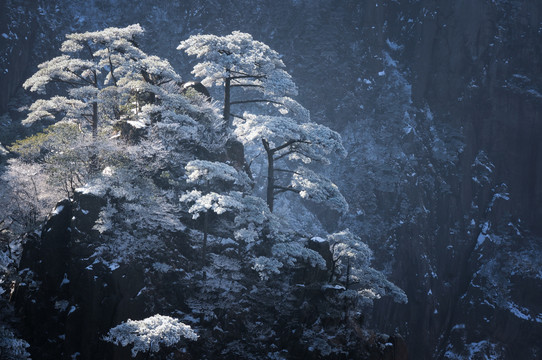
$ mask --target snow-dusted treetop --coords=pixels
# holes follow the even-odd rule
[[[215,192],[210,192],[205,194],[197,190],[193,190],[184,194],[180,197],[180,201],[183,202],[192,204],[189,209],[189,213],[193,214],[193,218],[197,219],[201,213],[205,213],[210,210],[219,215],[229,211],[231,212],[236,211],[242,207],[241,203],[236,199],[241,196],[239,192],[232,192],[224,194],[220,194]]]
[[[195,35],[184,41],[176,48],[203,60],[194,67],[193,74],[203,78],[203,83],[208,86],[224,84],[224,119],[229,125],[233,125],[235,134],[242,143],[257,146],[267,154],[267,165],[268,171],[266,197],[269,208],[273,212],[274,196],[279,193],[287,191],[298,193],[305,198],[321,202],[333,198],[333,208],[343,212],[347,210],[346,202],[335,185],[328,181],[322,184],[323,188],[319,190],[316,181],[324,178],[311,175],[311,179],[301,180],[300,176],[310,172],[302,171],[295,172],[286,165],[282,168],[275,168],[275,161],[282,160],[300,161],[306,164],[316,161],[327,164],[332,152],[345,157],[346,153],[339,134],[325,126],[311,122],[309,112],[290,96],[297,95],[297,90],[290,75],[284,70],[285,66],[278,53],[263,43],[255,40],[248,34],[236,31],[226,36],[204,35]],[[276,184],[275,179],[280,171],[282,182],[287,174],[297,173],[295,184]],[[237,106],[252,106],[251,111],[237,112]],[[229,93],[235,88],[243,89],[244,93]],[[241,100],[230,101],[232,95]],[[235,117],[234,121],[230,122],[230,117]]]
[[[168,62],[155,56],[149,56],[136,46],[135,37],[142,34],[143,30],[138,23],[124,28],[111,27],[100,31],[69,34],[61,47],[62,54],[38,66],[38,71],[22,84],[24,88],[33,92],[44,93],[48,84],[53,83],[64,84],[67,88],[66,94],[36,101],[30,108],[30,113],[22,123],[29,124],[44,118],[54,119],[57,114],[63,114],[62,120],[72,122],[91,123],[93,133],[96,137],[98,124],[105,120],[113,121],[118,119],[122,112],[121,105],[126,104],[129,96],[135,92],[147,92],[156,93],[156,87],[171,81],[181,81],[179,77]]]
[[[349,206],[346,200],[340,192],[338,187],[328,179],[307,168],[299,167],[292,176],[291,183],[291,188],[299,192],[301,198],[313,201],[313,202],[327,205],[330,208],[344,214],[348,211]]]
[[[273,198],[276,194],[287,191],[298,193],[302,198],[327,205],[333,209],[343,213],[347,212],[349,206],[337,187],[328,179],[306,168],[298,167],[295,171],[291,168],[275,168],[275,162],[281,160],[287,160],[309,164],[314,161],[324,164],[329,164],[331,155],[346,156],[346,151],[342,144],[341,135],[325,126],[309,122],[300,123],[289,117],[283,116],[256,115],[245,112],[242,119],[235,119],[234,123],[235,129],[234,134],[246,145],[263,146],[268,158],[268,177],[267,200],[271,210],[273,206]],[[291,183],[275,184],[275,171],[291,175]]]
[[[69,34],[65,36],[68,40],[63,43],[61,49],[64,52],[73,52],[82,50],[86,42],[90,42],[102,44],[111,44],[117,41],[134,41],[136,36],[142,35],[144,32],[143,28],[138,24],[133,24],[123,28],[110,27],[103,30],[91,32]]]
[[[181,42],[177,49],[183,50],[189,55],[195,55],[198,59],[203,57],[204,61],[196,65],[191,73],[198,77],[203,77],[202,83],[206,86],[221,85],[227,77],[255,87],[260,86],[268,95],[293,96],[297,95],[297,89],[289,74],[283,70],[285,66],[279,54],[264,43],[254,40],[251,34],[235,31],[226,36],[206,35],[197,35]]]
[[[300,124],[291,118],[283,116],[275,116],[257,115],[245,113],[242,119],[237,119],[234,121],[235,129],[234,134],[245,144],[259,144],[262,138],[268,141],[271,148],[275,148],[288,143],[275,156],[285,155],[291,160],[300,160],[304,163],[309,163],[313,161],[318,161],[326,164],[330,163],[328,157],[334,153],[340,156],[346,156],[346,151],[343,146],[340,134],[332,130],[325,126],[310,122]]]
[[[368,267],[370,264],[372,256],[372,252],[366,244],[362,242],[360,238],[352,233],[347,229],[342,231],[328,235],[328,239],[332,253],[335,259],[342,261],[346,258],[355,259],[356,266],[361,267]]]
[[[245,189],[250,184],[250,180],[244,172],[239,172],[234,168],[226,163],[201,160],[192,160],[185,167],[186,170],[187,182],[202,185],[213,184],[217,182],[224,182],[240,186]]]
[[[169,346],[175,345],[183,338],[196,341],[198,336],[189,326],[181,322],[177,319],[157,314],[151,317],[142,320],[136,321],[130,319],[110,329],[109,334],[102,339],[117,345],[126,346],[132,344],[132,356],[135,357],[140,352],[158,352],[160,349],[160,345]]]
[[[328,235],[328,239],[333,258],[335,265],[333,270],[338,272],[338,278],[346,285],[345,290],[361,297],[362,300],[369,300],[378,299],[383,296],[388,295],[392,296],[396,302],[403,303],[407,303],[408,299],[404,291],[388,280],[382,272],[378,271],[370,266],[372,258],[372,252],[366,244],[357,236],[347,229],[336,233]]]
[[[60,49],[63,54],[39,65],[38,72],[25,82],[23,86],[32,91],[43,91],[45,85],[52,81],[64,81],[73,85],[84,85],[91,84],[95,81],[93,75],[106,74],[105,85],[113,83],[129,73],[144,70],[146,76],[152,76],[171,79],[179,77],[168,62],[157,57],[148,55],[137,47],[135,40],[136,36],[142,35],[145,31],[138,23],[124,28],[111,27],[100,31],[68,34]]]

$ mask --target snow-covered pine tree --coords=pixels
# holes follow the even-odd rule
[[[382,273],[370,267],[372,256],[372,252],[366,244],[362,242],[360,238],[352,233],[347,229],[327,236],[332,254],[332,268],[330,274],[330,283],[338,283],[343,286],[349,297],[354,297],[364,301],[371,301],[379,298],[385,295],[392,295],[397,302],[407,302],[407,298],[403,291],[395,285],[387,280]]]
[[[281,106],[285,106],[289,103],[294,101],[288,97],[297,95],[297,89],[289,74],[283,70],[285,66],[279,54],[264,43],[254,40],[250,34],[235,31],[231,34],[226,36],[204,35],[195,35],[181,42],[177,49],[184,50],[187,54],[196,56],[205,60],[194,67],[193,74],[198,77],[203,77],[202,84],[206,86],[220,85],[224,84],[224,98],[223,115],[225,120],[231,125],[231,117],[236,116],[231,111],[231,105],[254,103],[271,103]],[[260,98],[247,99],[243,98],[232,100],[232,89],[253,90]]]
[[[38,71],[23,84],[24,88],[33,92],[44,93],[48,84],[61,84],[65,89],[65,96],[51,96],[47,99],[39,99],[30,106],[30,113],[22,123],[29,124],[41,119],[48,119],[78,123],[82,127],[90,126],[93,138],[97,138],[99,124],[105,125],[119,120],[123,113],[123,108],[131,96],[135,94],[135,112],[140,106],[140,97],[146,95],[152,98],[153,94],[145,94],[152,88],[171,81],[180,81],[180,77],[174,71],[167,61],[146,54],[136,45],[136,37],[142,35],[144,31],[138,23],[124,28],[108,28],[100,31],[68,34],[61,47],[62,55],[56,57],[39,65]]]
[[[328,163],[331,154],[346,155],[339,134],[324,126],[311,122],[309,112],[291,97],[297,95],[297,89],[289,74],[284,70],[285,66],[279,54],[264,43],[254,40],[250,34],[235,31],[228,36],[196,35],[180,43],[178,49],[203,60],[194,66],[193,75],[203,78],[202,83],[208,86],[224,84],[224,118],[229,124],[231,116],[235,118],[233,122],[236,137],[246,145],[256,146],[256,152],[267,155],[266,197],[268,206],[273,212],[275,195],[285,192],[297,193],[303,198],[326,204],[341,213],[347,211],[348,205],[336,186],[323,176],[315,173],[303,167],[285,164],[281,167],[276,167],[279,160],[300,161],[305,164],[313,162]],[[255,104],[261,105],[241,114],[232,112],[232,106],[246,106]],[[242,93],[232,91],[234,89],[243,89]]]
[[[296,163],[327,162],[333,153],[344,153],[339,135],[327,128],[310,122],[307,111],[286,95],[295,93],[295,86],[275,53],[246,34],[231,34],[246,40],[246,49],[255,46],[255,51],[233,56],[246,67],[230,67],[229,89],[246,88],[249,95],[259,94],[265,97],[228,102],[230,106],[254,104],[261,105],[235,119],[235,131],[222,123],[226,116],[219,113],[212,102],[189,99],[180,94],[176,75],[165,62],[143,54],[126,36],[140,34],[138,26],[69,36],[63,50],[71,53],[95,45],[101,48],[93,53],[95,58],[103,57],[101,62],[77,59],[71,69],[68,54],[42,67],[27,85],[38,91],[55,80],[71,88],[64,97],[47,99],[33,105],[27,122],[44,117],[60,121],[36,143],[18,144],[18,152],[31,164],[53,154],[63,159],[86,151],[71,134],[82,134],[95,151],[86,153],[101,154],[98,170],[79,178],[75,199],[90,197],[105,205],[95,213],[97,220],[83,234],[79,229],[89,211],[76,202],[73,226],[77,246],[90,256],[78,260],[87,272],[100,267],[104,272],[131,269],[139,275],[143,287],[133,297],[134,301],[143,301],[153,311],[173,315],[192,325],[200,335],[199,351],[210,357],[260,358],[262,354],[281,353],[290,347],[312,348],[315,341],[306,341],[322,312],[299,313],[299,306],[309,309],[305,286],[320,295],[330,276],[306,277],[307,273],[326,271],[326,260],[310,246],[307,231],[279,212],[272,213],[274,195],[283,191],[295,192],[304,198],[328,204],[335,210],[344,211],[348,206],[336,186],[319,174]],[[225,145],[235,136],[262,154],[273,155],[266,167],[275,174],[266,185],[274,191],[266,201],[261,198],[237,160],[226,154]],[[131,343],[148,351],[144,337],[154,332],[145,321],[135,324],[144,330],[142,336],[126,333],[131,327],[121,326],[109,338],[112,342]],[[138,130],[138,136],[127,141],[116,134],[114,125],[120,122]],[[333,284],[343,281],[338,275],[345,257],[334,257]],[[70,161],[51,160],[52,164],[68,172]],[[253,62],[262,50],[270,62],[266,65]],[[57,117],[50,109],[58,102],[65,104],[57,108],[65,111]],[[203,224],[195,220],[200,214],[211,215]],[[95,87],[85,82],[101,79],[101,85]],[[174,283],[182,295],[168,291]],[[298,331],[291,343],[286,342],[293,330]],[[236,54],[232,51],[218,52],[219,56]],[[249,72],[250,65],[264,72]],[[277,160],[285,164],[280,168],[274,167]],[[115,54],[117,41],[122,50]],[[277,108],[279,114],[267,114]]]
[[[196,220],[203,212],[203,241],[201,249],[202,259],[202,266],[207,263],[207,242],[209,231],[209,213],[213,212],[218,215],[224,214],[226,212],[235,212],[243,206],[237,199],[241,197],[240,193],[236,190],[247,191],[250,187],[250,180],[246,174],[238,171],[226,163],[203,160],[192,160],[186,166],[186,174],[187,182],[195,185],[196,189],[188,192],[181,196],[180,201],[191,205],[188,211]],[[224,193],[220,193],[220,189],[224,189]]]
[[[30,166],[39,167],[39,172],[46,174],[56,197],[72,197],[75,189],[85,184],[101,170],[122,158],[116,136],[124,123],[133,128],[140,128],[151,121],[164,102],[187,103],[182,96],[172,100],[165,84],[173,84],[181,80],[168,62],[157,57],[148,55],[137,47],[136,38],[143,34],[143,29],[137,24],[122,28],[109,28],[100,31],[68,34],[60,49],[62,54],[37,66],[39,70],[23,84],[26,89],[46,95],[45,99],[39,99],[30,105],[29,112],[23,123],[29,125],[40,120],[46,120],[51,125],[43,132],[19,141],[9,149],[20,157],[9,162],[19,169]],[[159,114],[170,120],[174,112]],[[46,192],[42,186],[37,192]],[[45,198],[45,194],[40,194],[36,197]],[[50,208],[57,198],[45,208]],[[176,118],[177,123],[183,123]]]

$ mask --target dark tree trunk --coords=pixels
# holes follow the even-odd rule
[[[93,145],[97,145],[96,144],[98,133],[98,103],[93,101],[92,106],[92,116],[91,129],[92,133]],[[97,171],[99,166],[98,165],[98,159],[95,146],[93,146],[92,152],[90,156],[90,172],[93,173]]]
[[[273,212],[274,198],[274,157],[273,159],[274,151],[270,147],[268,142],[266,139],[262,139],[263,145],[267,154],[268,162],[267,188],[266,196],[266,200],[269,208],[271,212]]]
[[[224,102],[224,112],[223,116],[226,123],[228,127],[231,127],[230,118],[230,96],[231,84],[231,80],[229,77],[225,79]]]
[[[91,123],[92,131],[92,136],[94,140],[97,138],[98,132],[98,106],[97,102],[93,102],[92,105],[92,125]]]
[[[209,221],[209,217],[208,212],[204,212],[204,224],[203,229],[204,233],[202,251],[202,266],[205,266],[206,262],[207,244],[208,233]]]

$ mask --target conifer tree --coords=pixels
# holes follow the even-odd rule
[[[286,164],[282,167],[277,167],[277,162],[282,160],[299,161],[305,164],[313,162],[328,163],[331,154],[346,155],[339,134],[324,126],[311,122],[309,112],[291,97],[297,95],[297,89],[289,74],[284,70],[285,66],[279,54],[264,43],[254,40],[250,34],[236,31],[226,36],[204,35],[195,35],[180,43],[178,49],[195,56],[203,61],[194,66],[193,75],[203,78],[202,83],[207,86],[224,84],[224,121],[234,124],[236,137],[243,143],[257,146],[260,152],[265,154],[267,159],[266,196],[268,207],[273,212],[275,195],[285,192],[297,193],[303,198],[326,204],[342,213],[348,210],[347,204],[335,185],[324,177],[305,168]],[[253,105],[261,105],[241,114],[232,112],[232,106]],[[231,91],[236,88],[243,89],[242,93]],[[231,122],[229,117],[236,117],[235,121]]]

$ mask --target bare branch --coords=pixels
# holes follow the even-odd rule
[[[292,139],[281,145],[271,150],[272,152],[276,152],[281,150],[297,142],[298,142],[302,140],[298,140]]]
[[[90,58],[94,60],[95,56],[94,58],[94,53],[89,43],[89,42],[86,41],[84,42],[83,43],[85,47],[88,51],[90,56]]]
[[[255,103],[261,102],[270,103],[281,105],[284,105],[281,103],[276,101],[265,99],[251,99],[253,100],[248,100],[236,101],[230,102],[230,105],[238,104]]]
[[[245,118],[241,116],[231,113],[230,112],[230,116],[235,117],[240,119],[245,120]]]
[[[289,191],[292,192],[299,194],[302,191],[291,187],[287,187],[275,185],[274,188],[274,189],[278,189],[272,193],[274,194],[274,195],[285,192]]]
[[[227,77],[227,79],[233,80],[240,79],[245,79],[249,78],[254,79],[259,79],[266,78],[266,75],[250,75],[246,74],[248,75],[240,75]]]
[[[275,168],[274,170],[279,172],[283,172],[287,173],[298,174],[298,175],[301,173],[292,170],[286,169]]]
[[[232,84],[229,86],[234,87],[251,87],[264,88],[264,86],[255,84]]]
[[[227,70],[231,73],[239,74],[239,76],[247,77],[258,78],[265,78],[268,76],[264,74],[258,74],[256,75],[234,70]]]
[[[279,160],[287,156],[296,152],[296,150],[291,150],[289,151],[288,151],[274,158],[275,162],[277,160]]]
[[[86,83],[92,85],[96,85],[97,83],[96,79],[94,84],[90,79],[88,79],[83,77],[75,72],[71,70],[66,68],[65,71],[66,71],[74,75]]]
[[[108,59],[110,67],[110,73],[113,80],[115,86],[117,86],[117,80],[114,74],[114,66],[112,62],[111,55],[111,51],[109,47],[107,48],[108,52]]]

